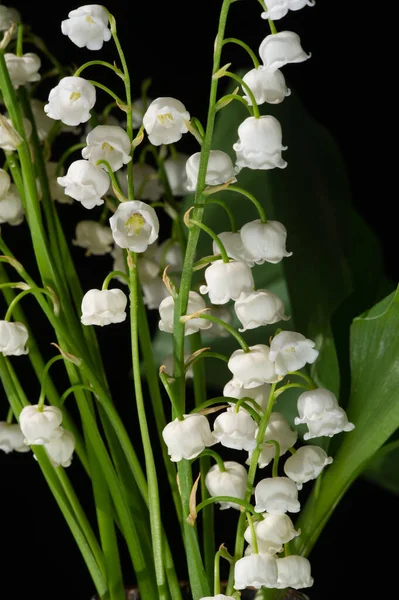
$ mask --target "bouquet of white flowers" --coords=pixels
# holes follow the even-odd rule
[[[304,205],[292,211],[299,182],[322,176],[310,158],[301,181],[296,172],[300,151],[284,128],[284,106],[294,101],[283,73],[285,65],[309,60],[297,33],[277,27],[288,12],[315,5],[312,0],[259,0],[267,29],[257,53],[243,40],[225,35],[232,0],[221,0],[210,77],[208,116],[205,123],[191,114],[189,105],[174,97],[148,98],[149,81],[139,82],[142,96],[133,100],[131,75],[111,9],[98,4],[73,8],[61,23],[61,32],[75,45],[95,52],[95,58],[74,69],[53,55],[14,9],[0,5],[0,87],[3,109],[0,118],[0,224],[0,288],[7,307],[0,321],[0,378],[10,408],[0,424],[0,450],[32,453],[69,527],[93,580],[93,592],[102,600],[124,600],[128,583],[135,582],[141,600],[182,600],[183,591],[170,541],[170,525],[179,533],[188,581],[188,598],[195,600],[234,600],[251,590],[264,600],[283,599],[287,590],[309,588],[314,584],[309,555],[331,513],[351,483],[371,461],[398,448],[392,437],[399,423],[398,380],[399,341],[394,333],[399,321],[399,303],[395,291],[361,316],[352,313],[350,358],[351,392],[339,402],[341,358],[336,347],[331,320],[356,279],[340,245],[339,221],[319,200],[319,216]],[[112,326],[131,341],[131,371],[120,371],[118,378],[131,381],[140,438],[123,418],[125,400],[111,387],[96,330]],[[113,266],[91,290],[73,260],[73,245],[91,256],[112,256]],[[94,520],[87,515],[67,469],[78,460],[91,484]],[[38,305],[43,322],[53,332],[52,356],[35,338],[42,324],[25,316],[23,305],[30,295]],[[67,239],[57,203],[78,205],[82,215],[72,240]],[[15,225],[28,228],[36,270],[29,273],[23,251],[12,242]],[[235,541],[231,546],[215,536],[214,522],[219,510],[229,510]],[[253,64],[247,72],[236,71],[228,61],[228,44],[238,45]],[[40,387],[39,399],[32,398],[19,364],[32,366]],[[177,149],[182,136],[192,136],[198,150],[189,156]],[[82,137],[60,152],[56,144],[66,132]],[[111,63],[100,58],[105,43],[114,44],[115,56]],[[45,100],[41,100],[41,83],[57,77]],[[65,378],[57,382],[52,364],[62,361]],[[336,273],[343,290],[329,289],[330,272]],[[132,564],[129,574],[123,572],[121,557],[126,551]],[[88,79],[91,68],[107,74],[103,80]],[[279,195],[280,203],[272,207],[267,196]],[[49,63],[48,71],[42,72],[43,59]],[[233,85],[221,92],[225,80]],[[157,331],[150,326],[156,314]]]

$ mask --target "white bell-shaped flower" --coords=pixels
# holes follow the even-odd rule
[[[176,99],[171,97],[159,97],[152,102],[148,107],[143,117],[143,124],[148,136],[149,140],[153,145],[158,146],[162,144],[170,144],[179,141],[184,133],[189,132],[185,121],[190,121],[190,115],[183,103]]]
[[[275,323],[282,320],[286,321],[291,318],[284,315],[284,305],[279,296],[266,290],[257,290],[240,298],[235,302],[234,307],[235,312],[242,325],[240,332]]]
[[[132,123],[133,129],[138,129],[142,126],[143,118],[148,106],[152,101],[152,99],[146,98],[145,102],[143,98],[138,98],[132,102]]]
[[[118,207],[114,214],[109,220],[115,243],[122,248],[127,248],[131,251],[138,253],[144,252],[148,246],[155,242],[158,237],[159,229],[159,221],[155,211],[152,207],[143,202],[134,200],[121,203]]]
[[[90,209],[105,203],[103,197],[107,192],[110,184],[110,180],[108,175],[102,168],[82,159],[74,161],[69,167],[65,176],[57,178],[57,182],[65,188],[65,194],[80,202],[85,208]]]
[[[21,19],[20,14],[18,10],[12,7],[8,7],[0,4],[0,31],[5,31],[9,30],[13,22],[18,23]]]
[[[21,452],[22,453],[30,451],[30,447],[24,443],[24,436],[22,432],[18,423],[9,423],[2,421],[0,424],[0,450],[7,454],[13,451]]]
[[[255,489],[255,498],[256,504],[254,510],[257,512],[267,512],[271,514],[282,514],[288,512],[297,513],[300,509],[300,504],[298,500],[298,490],[295,482],[287,477],[271,477],[260,480]]]
[[[339,405],[336,396],[328,390],[323,388],[318,388],[316,389],[303,392],[297,399],[297,409],[300,416],[295,418],[295,423],[296,425],[309,422],[310,421],[322,421],[326,416],[338,414]]]
[[[305,61],[310,58],[311,54],[306,54],[302,48],[300,37],[295,32],[289,31],[282,31],[275,34],[270,34],[261,42],[259,49],[259,55],[263,63],[265,69],[272,72],[280,68],[289,63],[299,63]]]
[[[284,75],[280,70],[270,72],[261,67],[257,68],[254,68],[244,75],[243,80],[251,90],[258,106],[265,103],[278,104],[282,102],[286,96],[289,96],[291,92],[289,88],[287,88]],[[244,93],[243,97],[250,106],[252,106],[252,102],[250,97],[246,95],[247,91],[242,87]]]
[[[310,587],[313,585],[314,580],[311,576],[311,566],[309,560],[303,556],[295,555],[291,555],[276,559],[278,578],[276,587],[281,589],[290,588],[298,589]]]
[[[284,467],[285,474],[297,484],[298,489],[302,489],[304,483],[317,478],[325,466],[332,463],[333,461],[322,448],[318,446],[307,445],[298,448],[294,455],[290,456],[285,462]]]
[[[249,352],[245,352],[241,349],[236,350],[231,356],[228,362],[228,368],[233,373],[235,386],[243,386],[247,388],[255,388],[265,383],[275,383],[280,379],[276,373],[274,364],[269,357],[270,350],[268,346],[261,344],[250,346]]]
[[[277,221],[270,221],[263,223],[258,219],[247,223],[241,228],[240,233],[243,245],[248,255],[250,255],[256,264],[263,264],[265,261],[274,264],[278,263],[285,257],[290,257],[293,252],[287,252],[286,247],[287,231],[283,224]]]
[[[270,440],[274,440],[279,443],[280,451],[280,456],[284,455],[296,442],[298,436],[297,432],[292,430],[286,418],[281,413],[273,412],[270,415],[258,461],[259,468],[265,468],[275,457],[276,448],[274,444],[266,443]],[[246,462],[248,465],[251,462],[252,452],[249,452],[249,456]]]
[[[256,444],[255,434],[257,427],[256,423],[249,413],[245,409],[239,408],[238,413],[234,407],[229,407],[226,411],[218,415],[214,421],[213,430],[213,434],[224,447],[240,450],[250,450],[255,448]]]
[[[229,257],[236,261],[244,262],[246,264],[250,267],[253,267],[255,263],[251,255],[247,251],[244,247],[241,237],[240,232],[222,232],[218,234],[218,238],[220,239],[224,246]],[[213,240],[213,251],[214,255],[218,255],[220,251],[216,242]]]
[[[29,350],[25,346],[29,336],[26,326],[20,322],[11,322],[0,320],[0,353],[6,356],[14,355],[17,356],[27,354]]]
[[[165,426],[162,433],[163,438],[168,448],[168,452],[171,461],[178,462],[183,459],[189,460],[196,457],[207,447],[214,445],[217,441],[210,429],[208,419],[203,415],[197,413],[183,415],[183,420],[176,419]]]
[[[38,405],[30,405],[23,408],[19,417],[19,422],[21,430],[24,436],[24,443],[30,445],[43,445],[60,436],[63,432],[58,428],[61,424],[63,416],[61,410],[54,406],[43,406],[42,410],[38,410]]]
[[[7,223],[14,226],[22,223],[25,215],[24,209],[18,190],[15,184],[11,183],[8,190],[0,199],[0,224]]]
[[[15,151],[21,142],[21,137],[17,131],[13,127],[11,119],[7,118],[8,127],[4,127],[0,122],[0,148],[6,151]],[[30,138],[32,131],[32,125],[30,121],[24,117],[22,121],[23,125],[24,133],[27,140]]]
[[[126,312],[127,298],[123,291],[117,288],[109,290],[90,289],[84,296],[81,305],[81,321],[83,325],[96,325],[101,326],[123,322],[126,318]]]
[[[223,396],[240,399],[243,398],[253,398],[263,412],[266,408],[269,397],[271,386],[267,383],[251,388],[247,388],[244,386],[238,386],[234,378],[223,387]],[[248,403],[252,406],[254,404]]]
[[[159,311],[160,315],[159,328],[162,331],[169,333],[174,333],[174,301],[173,297],[169,296],[160,302]],[[206,304],[202,297],[196,292],[190,290],[189,295],[188,304],[186,314],[188,315],[206,309]],[[185,335],[187,336],[197,332],[202,329],[207,329],[212,325],[211,322],[200,318],[193,318],[185,322]]]
[[[93,4],[89,5],[85,5],[73,10],[68,13],[68,19],[61,21],[61,30],[63,34],[68,36],[72,42],[80,48],[85,47],[90,50],[98,50],[102,48],[103,44],[111,39],[111,32],[108,26],[108,14],[104,7],[100,5]]]
[[[87,146],[82,149],[82,157],[88,160],[94,164],[99,160],[105,160],[109,163],[111,168],[114,172],[120,169],[131,160],[130,152],[131,148],[131,143],[128,135],[122,127],[109,125],[98,125],[87,134],[86,141]],[[105,165],[99,165],[106,171]]]
[[[304,440],[307,440],[324,436],[331,437],[339,433],[352,431],[355,427],[354,423],[349,422],[345,410],[339,407],[333,412],[329,413],[325,413],[324,417],[320,420],[313,420],[306,423],[308,427],[308,432],[304,434]]]
[[[234,569],[234,588],[239,590],[251,587],[258,589],[262,587],[272,588],[276,587],[277,581],[277,569],[276,560],[273,555],[263,554],[251,554],[250,556],[246,556],[236,561]]]
[[[75,230],[75,239],[72,241],[73,245],[87,249],[87,255],[104,255],[111,252],[113,243],[113,236],[110,228],[95,221],[85,220],[78,223]]]
[[[75,448],[75,438],[72,432],[64,429],[63,427],[59,427],[58,430],[59,436],[48,441],[50,442],[43,444],[50,461],[54,467],[60,467],[58,466],[66,467],[70,466]]]
[[[207,286],[202,285],[200,288],[200,294],[208,293],[211,304],[225,304],[231,300],[237,300],[243,294],[251,292],[254,288],[254,281],[250,267],[246,264],[240,261],[232,261],[225,263],[221,260],[217,260],[207,267],[204,274]]]
[[[164,299],[169,297],[169,293],[161,277],[157,277],[152,280],[142,284],[143,298],[144,303],[149,310],[158,310],[161,303]]]
[[[229,155],[223,151],[217,150],[211,150],[209,156],[206,172],[205,180],[205,184],[209,186],[214,186],[224,184],[228,182],[232,183],[237,181],[235,177],[235,173],[233,163]],[[186,164],[187,184],[188,191],[195,191],[197,186],[199,167],[200,165],[201,153],[197,152],[189,157]]]
[[[221,471],[217,463],[210,468],[206,475],[205,484],[211,497],[220,496],[230,496],[244,500],[245,497],[248,474],[244,466],[237,462],[233,461],[224,461],[225,471]],[[221,510],[232,508],[239,510],[241,506],[236,503],[228,502],[219,502]]]
[[[300,531],[295,530],[292,522],[288,515],[284,514],[275,514],[263,513],[263,520],[253,522],[259,551],[260,553],[275,554],[282,551],[283,544],[287,543],[299,535]],[[249,526],[244,533],[245,540],[252,546],[252,533]]]
[[[220,319],[226,323],[230,325],[232,322],[233,317],[232,312],[229,306],[225,305],[213,305],[212,308],[212,316],[216,317]],[[212,327],[207,330],[203,338],[211,339],[228,338],[230,334],[223,326],[217,323],[212,323]]]
[[[315,0],[268,0],[267,5],[267,10],[261,13],[261,17],[264,19],[278,20],[282,18],[287,14],[289,10],[296,11],[301,9],[306,6],[315,6]]]
[[[22,85],[40,80],[41,76],[38,72],[41,66],[41,59],[37,54],[29,52],[21,56],[11,53],[5,53],[4,57],[12,83],[14,88],[17,89]]]
[[[75,126],[88,121],[91,117],[90,110],[94,107],[96,100],[96,90],[93,84],[81,77],[70,76],[62,78],[58,85],[50,90],[48,100],[48,104],[44,105],[44,110],[48,117],[57,120],[61,120],[65,125]]]
[[[243,168],[266,170],[276,168],[284,168],[288,165],[281,155],[282,151],[287,149],[282,143],[282,130],[279,121],[271,115],[266,115],[259,118],[251,117],[246,118],[240,125],[238,129],[238,133],[239,139],[233,146],[237,156],[235,169],[237,173]]]
[[[289,372],[295,371],[304,367],[306,363],[310,364],[314,363],[320,353],[314,349],[315,343],[301,334],[296,332],[286,331],[280,331],[272,340],[270,344],[270,353],[269,357],[271,361],[275,363],[276,373],[281,376],[285,376]]]
[[[135,192],[135,199],[144,200],[155,202],[159,200],[163,193],[163,186],[160,182],[158,172],[151,165],[135,163],[133,166],[133,173]]]
[[[176,153],[176,154],[166,159],[163,164],[172,194],[175,196],[184,196],[188,190],[187,183],[188,185],[187,179],[186,164],[189,157],[187,154],[181,153]]]

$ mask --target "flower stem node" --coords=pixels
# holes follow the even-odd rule
[[[285,514],[275,514],[263,513],[262,520],[253,522],[257,540],[258,549],[261,554],[275,554],[281,552],[283,548],[283,544],[287,543],[299,535],[300,531],[296,531],[289,516]],[[244,537],[250,546],[247,549],[248,553],[252,551],[252,535],[251,528],[248,526],[244,533]]]
[[[105,42],[111,40],[111,32],[108,26],[108,14],[104,7],[100,5],[92,4],[90,5],[85,5],[73,10],[68,13],[68,19],[61,21],[61,30],[63,34],[68,36],[72,42],[80,48],[85,47],[90,50],[100,50]]]
[[[184,133],[189,131],[184,121],[189,121],[190,115],[183,104],[179,100],[169,97],[160,97],[153,101],[148,107],[143,117],[143,124],[148,136],[149,140],[153,145],[158,146],[164,144],[170,144],[179,141]]]
[[[231,261],[227,263],[217,260],[207,267],[204,273],[207,286],[203,285],[200,288],[200,294],[208,293],[210,302],[217,305],[225,304],[231,300],[238,300],[242,294],[251,293],[254,289],[254,282],[251,270],[249,266],[243,262],[239,261]]]
[[[316,479],[320,474],[326,465],[333,463],[333,458],[328,456],[325,450],[318,446],[307,445],[297,449],[294,455],[290,456],[286,461],[284,465],[284,471],[286,475],[296,483],[299,490],[302,489],[304,483]]]
[[[303,556],[293,555],[292,555],[276,559],[278,575],[277,583],[277,587],[281,589],[290,588],[298,589],[310,587],[312,586],[314,581],[311,575],[311,566],[309,560]]]
[[[169,333],[174,333],[174,327],[173,323],[174,315],[174,301],[173,297],[167,297],[160,303],[159,308],[160,317],[159,326],[159,330]],[[189,319],[184,319],[185,325],[185,335],[187,336],[197,332],[200,330],[209,329],[212,325],[212,323],[206,320],[199,318],[193,318]],[[207,309],[206,308],[205,302],[199,294],[190,290],[187,309],[187,317],[191,314],[200,312]]]
[[[230,182],[233,183],[237,181],[235,177],[234,167],[230,156],[225,152],[218,150],[211,150],[207,167],[205,180],[205,184],[211,186],[216,186]],[[202,153],[198,152],[189,157],[186,163],[187,187],[188,191],[195,191],[197,186],[198,176],[200,164],[201,154]]]
[[[109,177],[100,166],[95,165],[86,160],[78,160],[71,163],[65,176],[57,178],[57,182],[65,188],[65,194],[80,202],[86,208],[90,210],[96,206],[104,204],[103,196],[107,193],[110,183]]]
[[[282,31],[276,34],[270,34],[261,42],[259,49],[259,54],[263,63],[263,68],[269,72],[273,72],[289,63],[298,63],[303,62],[310,58],[311,54],[306,54],[302,48],[300,37],[295,32],[287,31]]]
[[[279,381],[280,377],[276,372],[274,363],[270,359],[270,348],[266,345],[258,344],[249,347],[249,351],[245,352],[241,349],[236,350],[231,356],[228,362],[228,368],[233,374],[233,383],[239,387],[254,388],[265,383],[275,383]]]
[[[65,125],[76,126],[89,120],[91,116],[90,111],[94,106],[96,101],[96,93],[95,86],[84,78],[72,76],[62,78],[57,86],[51,89],[48,99],[48,104],[44,105],[44,110],[48,117],[57,120],[61,120]]]
[[[289,10],[296,11],[301,9],[306,6],[315,6],[315,0],[267,0],[267,10],[261,13],[261,18],[266,20],[270,19],[274,21],[283,18],[287,14]]]
[[[240,125],[238,129],[238,141],[232,146],[236,153],[236,164],[235,169],[236,173],[240,172],[242,168],[247,168],[255,170],[269,170],[277,167],[282,169],[287,166],[287,162],[282,158],[281,153],[288,148],[282,145],[282,131],[280,123],[275,117],[268,115],[264,115],[259,118],[251,117],[246,118]]]
[[[209,423],[207,419],[204,415],[196,414],[184,414],[182,420],[176,419],[168,424],[163,430],[162,435],[167,446],[171,461],[178,462],[183,459],[190,460],[197,457],[205,448],[213,445],[218,442],[210,429]]]
[[[284,74],[279,70],[277,70],[270,72],[261,67],[251,70],[243,76],[243,80],[250,88],[255,98],[257,105],[259,106],[265,103],[274,104],[280,104],[285,98],[291,94],[290,90],[286,85]],[[251,107],[252,102],[249,96],[244,94],[243,97]]]
[[[284,225],[277,221],[269,221],[263,224],[259,218],[242,226],[240,232],[243,248],[256,264],[262,264],[266,262],[273,264],[279,263],[283,258],[292,256],[292,252],[287,252],[286,247],[287,231]]]
[[[58,408],[54,406],[48,406],[30,405],[23,408],[19,416],[19,421],[21,430],[24,436],[24,443],[30,445],[42,445],[46,444],[62,435],[62,430],[60,426],[63,418],[62,411]]]
[[[320,353],[314,349],[315,343],[301,334],[296,332],[286,331],[280,331],[272,340],[270,344],[270,353],[269,357],[271,361],[275,363],[276,373],[283,377],[289,372],[295,371],[304,367],[307,363],[310,364],[314,363]]]
[[[295,482],[287,477],[274,477],[262,479],[255,487],[255,512],[266,512],[272,514],[283,514],[287,512],[296,513],[300,511],[300,504],[298,500],[298,490]]]
[[[152,207],[140,201],[133,200],[121,203],[118,207],[113,216],[109,220],[114,240],[117,245],[122,248],[126,248],[133,252],[140,253],[144,252],[158,237],[159,229],[159,221],[155,211]]]
[[[104,290],[92,289],[87,292],[82,299],[81,308],[82,313],[81,318],[82,325],[96,325],[101,326],[123,322],[126,318],[127,297],[122,290],[116,288],[109,290]]]
[[[27,354],[29,350],[25,347],[29,336],[26,326],[20,322],[11,322],[0,320],[0,353],[7,357],[11,355],[18,356]]]
[[[260,589],[261,587],[274,588],[277,584],[277,565],[274,556],[266,554],[253,554],[240,559],[235,563],[234,574],[234,589],[244,589],[250,586],[256,589]]]

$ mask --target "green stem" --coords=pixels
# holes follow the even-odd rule
[[[96,81],[92,80],[86,80],[90,83],[96,87],[104,91],[112,97],[118,105],[122,106],[124,103],[115,93],[106,86]]]
[[[133,373],[137,410],[144,453],[148,486],[148,501],[150,515],[152,543],[159,600],[168,600],[167,589],[163,561],[163,552],[162,529],[160,509],[160,500],[157,475],[149,430],[148,427],[141,381],[138,330],[138,296],[140,292],[138,279],[137,258],[134,253],[129,252],[128,263],[130,278],[130,317]]]
[[[17,29],[17,39],[16,50],[16,54],[19,58],[23,56],[23,39],[24,27],[22,23],[19,23]]]
[[[248,502],[241,498],[230,496],[224,496],[216,496],[208,498],[197,505],[196,508],[197,514],[204,508],[210,504],[221,502],[229,502],[237,504],[243,507],[246,512],[250,512],[252,514],[256,514],[252,505]]]
[[[247,512],[246,516],[250,529],[251,533],[252,549],[252,553],[254,554],[258,554],[259,552],[258,547],[257,538],[252,518],[251,513]]]
[[[233,43],[238,45],[244,48],[252,59],[254,66],[256,70],[260,65],[259,61],[256,56],[252,49],[244,42],[236,38],[232,37],[228,38],[225,38],[223,42],[223,46],[224,45],[228,43]]]
[[[159,377],[161,380],[166,392],[167,392],[170,401],[173,407],[173,411],[176,418],[181,421],[184,420],[183,414],[180,410],[179,405],[174,395],[174,392],[169,382],[169,377],[163,370],[159,370]]]
[[[275,395],[276,399],[278,397],[288,389],[297,388],[302,388],[308,390],[313,389],[315,388],[310,388],[309,385],[305,385],[300,383],[289,383],[282,386],[276,390]]]
[[[289,372],[288,375],[295,375],[304,379],[308,384],[310,389],[312,390],[317,389],[317,386],[312,378],[304,373],[300,371],[295,371],[293,372]]]
[[[207,233],[214,241],[217,245],[220,251],[221,256],[224,263],[229,263],[229,258],[227,252],[224,245],[220,239],[214,231],[210,228],[204,224],[194,219],[189,218],[189,226],[193,225],[199,228]]]
[[[104,280],[101,290],[108,290],[109,285],[112,279],[116,278],[121,277],[125,280],[128,285],[129,281],[129,277],[124,272],[117,270],[109,273]]]
[[[94,393],[92,388],[85,384],[77,384],[70,386],[62,395],[59,400],[59,404],[60,408],[62,407],[65,401],[69,395],[74,393],[79,390],[85,390],[89,392]]]
[[[253,194],[237,186],[231,185],[226,188],[225,191],[236,192],[244,196],[250,200],[255,206],[259,214],[260,220],[263,224],[267,223],[267,219],[265,211],[263,207]]]
[[[47,362],[43,371],[41,382],[41,389],[38,404],[38,411],[42,411],[45,400],[45,393],[46,381],[49,369],[54,363],[60,360],[64,360],[64,356],[60,355],[55,356]]]
[[[221,554],[220,550],[218,550],[215,555],[214,562],[214,595],[216,596],[220,594],[220,560]]]
[[[226,472],[226,468],[224,462],[222,458],[217,452],[210,449],[206,449],[201,452],[201,453],[199,457],[205,456],[209,456],[213,458],[217,464],[221,472]]]
[[[220,206],[224,209],[228,216],[229,217],[231,230],[233,233],[237,232],[237,228],[236,221],[234,215],[232,211],[225,201],[218,199],[214,198],[211,196],[206,199],[206,204],[216,204]]]
[[[105,165],[109,176],[111,180],[112,186],[118,199],[119,199],[124,196],[123,195],[117,179],[109,163],[109,162],[104,159],[100,159],[96,161],[96,165],[98,166],[102,164]]]
[[[76,77],[80,77],[81,73],[87,68],[93,65],[99,65],[104,66],[114,71],[118,76],[123,77],[123,75],[122,71],[115,66],[105,61],[99,60],[93,60],[87,62],[78,68],[75,72],[73,76]]]
[[[260,113],[259,108],[254,95],[251,89],[248,85],[242,78],[235,74],[228,71],[225,71],[224,75],[238,82],[246,92],[251,101],[251,103],[254,113],[254,117],[258,119],[260,118]]]
[[[203,313],[195,317],[200,318],[208,320],[221,326],[225,329],[236,339],[244,352],[246,353],[250,352],[250,348],[244,339],[234,328],[224,321],[218,318],[211,315],[205,314],[207,313]]]
[[[269,444],[273,444],[275,447],[275,455],[273,460],[272,477],[278,477],[278,467],[280,455],[280,445],[278,441],[276,440],[268,440],[264,443]]]
[[[57,163],[56,170],[56,176],[60,176],[62,167],[65,162],[69,156],[75,152],[75,151],[80,150],[86,147],[86,143],[84,142],[79,142],[68,147],[61,156]]]
[[[222,109],[230,103],[230,101],[236,100],[243,104],[250,114],[252,117],[253,115],[253,110],[251,107],[243,97],[233,93],[223,95],[218,101],[216,105],[216,110],[218,111]]]

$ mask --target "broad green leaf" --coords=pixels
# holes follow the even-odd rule
[[[399,289],[364,314],[354,320],[351,329],[350,357],[352,378],[351,392],[347,411],[349,420],[355,424],[355,429],[348,433],[343,433],[335,438],[341,442],[337,451],[334,455],[334,461],[315,488],[299,518],[297,525],[303,532],[295,541],[295,552],[307,555],[312,548],[325,524],[341,497],[353,481],[364,469],[370,461],[399,427],[399,338],[397,334],[399,326]]]

